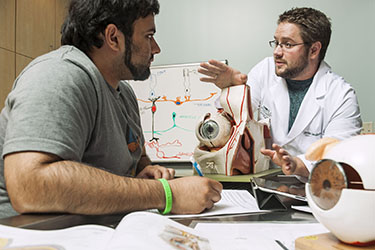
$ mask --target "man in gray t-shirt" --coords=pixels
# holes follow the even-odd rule
[[[197,213],[212,207],[215,202],[219,201],[222,188],[220,183],[206,178],[194,177],[174,179],[174,170],[157,165],[152,165],[144,150],[144,142],[136,97],[130,86],[125,80],[146,80],[150,74],[149,68],[155,54],[160,53],[160,49],[153,36],[155,32],[154,16],[159,10],[159,3],[155,0],[115,0],[109,2],[105,0],[72,0],[68,15],[62,28],[62,47],[32,61],[17,78],[0,115],[0,150],[2,157],[0,161],[0,217],[12,216],[19,213],[42,212],[61,212],[91,214],[115,213],[155,208],[174,213]]]

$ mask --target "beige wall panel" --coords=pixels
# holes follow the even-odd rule
[[[4,106],[4,102],[6,98],[6,97],[10,91],[13,84],[13,82],[15,78],[15,53],[7,50],[3,49],[0,48],[0,108],[1,110]]]
[[[54,49],[55,45],[55,0],[17,0],[16,23],[16,52],[23,55],[34,58],[38,56]]]
[[[0,0],[0,48],[4,48],[13,51],[15,50],[15,6],[16,1],[14,0]]]
[[[56,24],[55,31],[56,29],[55,36],[55,48],[56,48],[60,47],[61,43],[61,26],[68,12],[68,5],[69,7],[70,0],[56,0]]]
[[[31,58],[16,54],[15,61],[16,59],[15,76],[17,77],[21,72],[33,59]]]

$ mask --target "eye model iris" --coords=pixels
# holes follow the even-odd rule
[[[201,131],[200,131],[203,138],[212,139],[216,138],[219,133],[219,125],[214,121],[210,120],[202,124],[201,129]]]

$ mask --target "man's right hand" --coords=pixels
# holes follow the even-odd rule
[[[228,87],[235,85],[239,85],[246,84],[247,80],[247,75],[243,74],[239,71],[226,65],[226,64],[216,60],[209,60],[208,63],[200,63],[201,68],[198,69],[198,72],[208,77],[201,77],[200,80],[204,82],[209,82],[214,83],[218,87],[222,89]]]
[[[223,188],[221,183],[217,181],[203,177],[194,176],[190,177],[187,177],[170,180],[169,183],[172,191],[173,199],[172,209],[171,212],[177,214],[197,214],[202,212],[206,209],[211,209],[214,205],[214,203],[218,202],[221,198],[221,192]]]

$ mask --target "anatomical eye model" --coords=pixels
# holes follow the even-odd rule
[[[269,169],[269,158],[260,153],[260,149],[266,145],[265,140],[269,138],[269,127],[267,123],[255,121],[252,113],[249,87],[244,84],[239,86],[233,86],[222,90],[220,97],[220,103],[222,108],[213,113],[206,113],[196,127],[196,136],[200,143],[196,148],[194,152],[194,157],[202,169],[203,173],[212,174],[222,174],[229,175],[250,174],[263,171]]]
[[[312,144],[306,154],[306,159],[317,161],[310,173],[308,183],[306,183],[306,196],[310,207],[315,217],[339,239],[348,244],[365,246],[368,245],[375,245],[375,177],[375,135],[360,135],[341,141],[330,138],[323,138]]]

